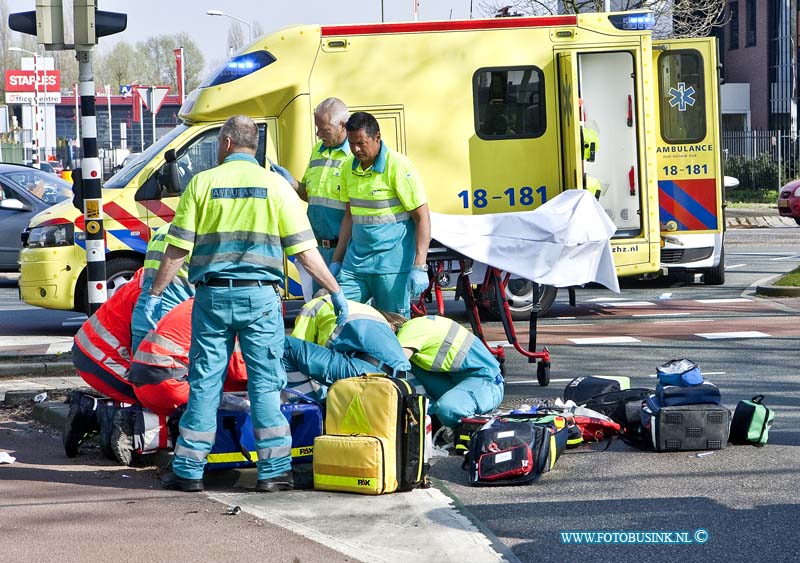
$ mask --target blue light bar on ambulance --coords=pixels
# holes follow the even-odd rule
[[[251,74],[273,63],[276,59],[271,53],[262,50],[236,56],[228,60],[215,70],[210,76],[200,87],[202,88],[214,86],[227,83]]]
[[[649,30],[653,29],[655,22],[653,15],[648,12],[643,13],[633,13],[613,14],[608,16],[610,21],[615,28],[623,30]]]

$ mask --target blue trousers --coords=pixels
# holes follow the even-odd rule
[[[428,413],[436,415],[445,426],[453,427],[464,417],[491,412],[499,406],[504,397],[504,383],[498,363],[482,342],[476,340],[470,348],[458,372],[432,372],[414,365],[412,356],[412,372],[427,391],[432,402]]]
[[[408,285],[409,272],[404,272],[393,274],[375,274],[359,273],[348,270],[342,270],[337,278],[342,290],[347,298],[365,304],[371,297],[374,301],[373,306],[379,310],[396,313],[408,317],[410,308],[410,293]]]
[[[286,375],[281,360],[283,354],[284,328],[280,299],[272,287],[212,287],[202,286],[197,289],[192,315],[192,338],[189,375],[190,392],[186,411],[180,420],[180,437],[175,448],[173,471],[178,476],[191,479],[202,479],[206,458],[212,447],[216,436],[216,417],[228,364],[237,336],[248,374],[248,391],[256,442],[258,479],[270,478],[289,470],[291,461],[291,430],[280,410],[280,391],[286,384]]]

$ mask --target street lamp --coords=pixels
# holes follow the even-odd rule
[[[39,66],[38,67],[39,56],[37,52],[30,51],[20,47],[12,46],[7,49],[12,52],[19,52],[28,54],[33,57],[34,67],[34,120],[36,124],[34,131],[36,138],[36,149],[39,162],[43,160],[38,152],[42,149],[39,143],[38,129],[39,125],[39,105],[38,86],[39,80],[38,76]],[[47,70],[46,65],[43,70],[44,86],[44,121],[42,130],[44,135],[44,150],[45,156],[44,160],[47,160]]]
[[[250,23],[242,19],[233,16],[227,13],[217,10],[208,10],[205,14],[212,16],[224,16],[241,23],[247,26],[250,43],[253,39],[252,32],[252,27]]]

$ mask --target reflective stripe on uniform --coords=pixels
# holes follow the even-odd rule
[[[320,196],[309,196],[308,201],[309,205],[317,205],[328,208],[340,210],[344,211],[346,208],[346,203],[342,201]]]
[[[327,158],[323,159],[312,159],[309,163],[309,168],[323,167],[338,168],[342,166],[343,160],[339,160]]]
[[[171,223],[169,230],[169,235],[174,237],[185,241],[189,243],[194,244],[195,238],[195,232],[190,230],[181,228]]]
[[[408,220],[410,219],[410,213],[403,211],[405,212],[387,215],[375,215],[371,216],[367,215],[352,215],[353,224],[366,225],[371,225],[392,223],[396,223]]]
[[[371,200],[351,198],[350,201],[351,206],[374,209],[388,208],[403,205],[397,197],[386,200]]]
[[[216,232],[196,236],[195,245],[214,245],[235,242],[244,242],[258,244],[262,244],[276,247],[280,245],[281,238],[275,235],[263,233],[257,233],[245,231],[235,231],[231,232]]]
[[[254,434],[257,441],[268,439],[287,437],[291,437],[291,430],[289,424],[285,424],[277,426],[264,428],[254,428]]]
[[[441,372],[447,355],[450,350],[461,327],[454,323],[449,329],[441,346],[437,352],[432,365],[432,370]]]
[[[278,269],[283,267],[283,259],[247,252],[233,252],[221,252],[213,255],[199,256],[195,255],[192,260],[192,265],[201,266],[207,266],[219,262],[247,262],[269,268]]]
[[[193,449],[183,446],[179,442],[174,449],[174,457],[183,457],[191,459],[197,461],[203,461],[207,456],[207,452]],[[211,443],[213,446],[213,439]]]
[[[192,430],[182,426],[179,427],[181,437],[188,441],[214,443],[216,432],[205,432]]]
[[[274,458],[286,457],[291,456],[291,445],[287,446],[283,446],[268,448],[258,449],[258,460],[264,460]]]

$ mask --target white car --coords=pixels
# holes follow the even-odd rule
[[[678,270],[693,273],[699,273],[703,275],[702,282],[707,285],[723,285],[725,281],[724,246],[724,232],[713,234],[677,234],[664,236],[665,243],[661,250],[661,261],[662,271],[671,272]],[[728,176],[724,176],[724,188],[733,188],[739,185],[738,179]],[[724,213],[723,215],[723,229],[724,227]]]

